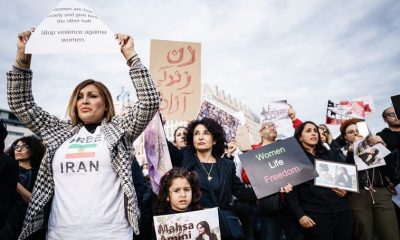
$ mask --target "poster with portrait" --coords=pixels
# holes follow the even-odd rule
[[[64,0],[59,3],[36,28],[26,46],[26,52],[35,54],[54,53],[120,53],[120,48],[114,36],[114,34],[110,29],[92,9],[86,5],[78,1],[72,0]]]
[[[388,155],[391,152],[387,148],[380,143],[373,145],[369,142],[369,138],[365,138],[364,140],[356,141],[353,145],[353,151],[355,163],[357,166],[358,171],[378,167],[386,164],[384,157]]]
[[[365,119],[365,114],[364,109],[365,109],[363,101],[341,101],[340,103],[336,103],[330,100],[328,100],[326,116],[326,124],[336,125],[340,125],[342,123],[346,120],[353,118],[361,119]]]
[[[290,183],[294,186],[313,179],[317,176],[314,166],[306,155],[304,151],[294,137],[290,137],[248,152],[238,155],[246,172],[252,186],[258,199],[265,197],[274,193],[279,192],[281,187],[289,183]]]
[[[330,188],[337,188],[353,192],[359,192],[358,181],[358,174],[356,166],[357,165],[341,163],[318,159],[315,159],[315,168],[319,176],[315,178],[314,183],[317,186],[325,187]]]
[[[154,227],[156,234],[156,240],[177,239],[186,239],[193,240],[202,239],[217,240],[221,240],[219,223],[218,212],[218,208],[210,208],[210,209],[174,214],[155,216],[153,217],[154,221]]]
[[[160,40],[151,40],[150,53],[150,70],[157,89],[160,94],[160,112],[165,120],[175,120],[190,121],[196,118],[199,109],[201,104],[201,43]]]
[[[223,128],[225,132],[227,142],[231,142],[230,141],[235,139],[237,130],[240,124],[240,120],[236,118],[233,114],[231,114],[210,101],[208,100],[203,100],[202,104],[201,105],[200,110],[197,116],[197,119],[201,119],[205,117],[211,118],[212,119],[218,122]]]
[[[270,122],[274,123],[277,131],[277,139],[284,139],[293,136],[294,132],[291,119],[288,115],[288,111],[290,107],[285,99],[280,101],[276,101],[267,103],[262,107],[260,114],[260,123]]]

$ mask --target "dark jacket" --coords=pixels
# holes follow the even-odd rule
[[[15,208],[15,201],[17,194],[16,190],[18,179],[18,166],[17,162],[11,158],[0,152],[0,239],[7,239],[4,237],[9,235],[3,235],[7,232],[11,233],[11,229],[6,230],[4,228],[6,224],[9,220],[10,211]]]
[[[299,219],[303,216],[307,214],[307,212],[324,213],[335,213],[348,210],[350,209],[349,205],[346,198],[342,198],[337,196],[330,188],[320,187],[314,185],[314,180],[311,180],[294,187],[294,190],[287,194],[286,197],[287,204],[292,213]],[[316,159],[323,159],[333,161],[337,161],[337,156],[332,152],[330,151],[326,153],[316,156],[306,153],[313,165]]]
[[[233,161],[223,158],[218,158],[216,166],[218,171],[219,179],[219,195],[216,196],[219,207],[223,209],[229,209],[231,208],[229,204],[232,194],[238,199],[242,201],[250,201],[257,200],[254,191],[250,188],[246,188],[245,186],[236,175],[236,169]],[[173,166],[180,167],[188,171],[196,171],[199,175],[202,196],[201,201],[201,205],[206,208],[217,207],[212,200],[211,194],[205,173],[204,172],[196,155],[190,149],[186,148],[177,151],[177,148],[171,144],[167,144],[171,151],[174,152],[174,157],[171,157]]]
[[[385,157],[386,167],[384,167],[384,175],[389,177],[392,182],[396,185],[400,183],[400,132],[394,132],[389,129],[390,128],[385,128],[380,132],[376,134],[381,137],[385,143],[387,148],[392,152],[389,155]]]

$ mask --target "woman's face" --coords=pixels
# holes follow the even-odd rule
[[[325,143],[327,142],[327,139],[325,135],[325,130],[321,128],[318,128],[318,129],[321,139],[322,142]]]
[[[176,211],[182,212],[186,211],[191,203],[192,199],[192,191],[191,186],[187,179],[182,177],[183,178],[179,177],[180,178],[175,178],[172,182],[171,186],[169,188],[169,195],[167,199],[170,203],[171,208]]]
[[[15,160],[20,161],[29,160],[31,156],[31,152],[29,148],[24,142],[20,141],[18,141],[16,145],[12,148],[14,149]]]
[[[186,147],[187,144],[186,141],[187,130],[184,128],[179,128],[176,132],[174,137],[175,141],[174,141],[177,147],[180,148]]]
[[[205,233],[205,228],[200,224],[198,224],[197,228],[199,232],[199,235],[201,235]]]
[[[100,121],[104,118],[105,112],[105,103],[97,87],[93,84],[89,84],[80,91],[78,95],[76,106],[79,118],[82,122],[86,124],[102,122]]]
[[[351,144],[359,137],[359,134],[358,129],[356,124],[352,124],[348,126],[345,131],[345,135],[344,137],[347,142]]]
[[[308,123],[305,125],[300,137],[300,140],[303,146],[308,149],[314,149],[318,142],[318,131],[317,127],[314,124]]]
[[[212,151],[212,148],[215,143],[212,135],[209,131],[203,124],[200,124],[196,126],[193,133],[193,142],[194,148],[198,151]]]

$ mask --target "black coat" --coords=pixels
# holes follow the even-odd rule
[[[2,230],[8,220],[10,211],[15,208],[15,201],[17,194],[16,190],[18,179],[18,173],[19,173],[17,160],[16,161],[0,152],[0,239],[2,235]]]
[[[219,196],[216,196],[218,206],[222,209],[230,209],[229,203],[233,194],[238,199],[242,201],[252,201],[256,200],[256,196],[254,192],[251,188],[246,188],[245,186],[236,175],[236,168],[234,162],[225,158],[218,158],[216,166],[218,171],[219,179]],[[202,199],[201,205],[207,208],[216,207],[212,200],[211,193],[206,175],[200,164],[200,162],[194,152],[187,148],[179,150],[169,142],[168,146],[171,154],[171,158],[173,166],[180,167],[188,171],[194,171],[198,173],[200,180]]]
[[[286,195],[287,204],[292,213],[299,219],[303,216],[307,214],[307,212],[324,213],[335,213],[351,209],[346,198],[347,197],[338,197],[330,188],[320,187],[314,185],[314,180],[311,180],[294,187],[294,190]],[[306,153],[312,163],[314,164],[315,158],[328,160],[332,161],[336,161],[337,157],[331,152],[330,152],[316,156]]]

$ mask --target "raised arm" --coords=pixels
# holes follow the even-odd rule
[[[44,141],[47,141],[46,136],[51,136],[47,133],[53,133],[59,130],[65,130],[67,126],[66,122],[60,120],[56,117],[49,114],[35,104],[32,93],[32,71],[29,69],[32,57],[31,54],[25,54],[25,47],[34,29],[19,33],[17,40],[17,51],[15,63],[12,71],[7,72],[7,95],[9,107],[28,128],[34,133],[40,137],[42,137]]]
[[[134,49],[134,43],[131,36],[123,34],[116,34],[116,38],[121,48],[121,52],[127,61],[128,66],[131,67],[130,74],[134,86],[136,90],[138,100],[132,108],[127,113],[122,116],[117,116],[114,121],[126,132],[132,140],[136,139],[141,134],[153,117],[159,108],[159,97],[152,79],[148,70],[144,67]]]
[[[36,29],[32,28],[31,31],[28,31],[22,32],[18,34],[17,47],[17,52],[15,62],[15,66],[21,68],[26,69],[30,69],[31,60],[32,56],[31,54],[26,54],[25,52],[25,48],[28,41],[32,33]]]

